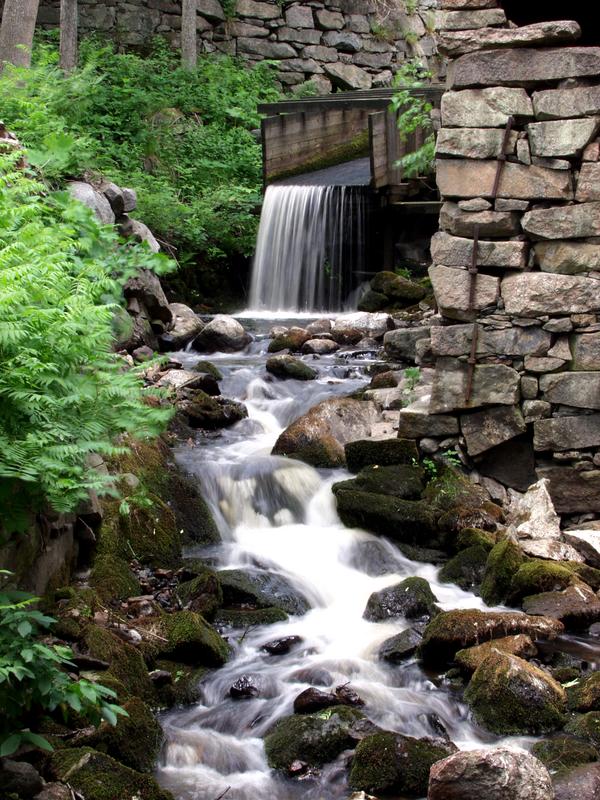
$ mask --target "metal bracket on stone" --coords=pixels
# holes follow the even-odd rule
[[[505,130],[500,153],[498,159],[496,174],[492,190],[492,199],[494,202],[497,198],[502,174],[504,166],[507,160],[507,148],[510,141],[510,136],[516,119],[511,115],[507,121],[506,129]]]
[[[472,395],[473,383],[475,367],[477,362],[477,351],[479,336],[479,324],[474,321],[473,326],[471,345],[471,349],[468,361],[469,366],[467,376],[467,383],[465,395],[465,401],[468,405]]]

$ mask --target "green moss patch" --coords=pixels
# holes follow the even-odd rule
[[[108,661],[110,665],[109,670],[103,674],[102,682],[106,685],[104,676],[112,677],[124,687],[125,695],[120,692],[118,697],[121,701],[136,696],[151,702],[155,697],[154,686],[149,678],[145,662],[139,650],[123,641],[109,631],[92,625],[86,633],[85,641],[91,655],[96,658]]]
[[[481,596],[488,605],[497,605],[506,601],[512,589],[512,582],[514,577],[523,563],[524,559],[519,547],[512,540],[507,539],[496,544],[489,554],[481,587]]]
[[[457,585],[462,589],[467,590],[479,585],[482,582],[489,551],[480,545],[474,545],[461,551],[455,556],[441,569],[438,577],[441,582],[448,583],[453,583]]]
[[[561,735],[550,739],[546,739],[535,744],[532,751],[535,756],[553,773],[562,772],[576,766],[597,761],[600,757],[598,751],[593,745],[570,736]]]

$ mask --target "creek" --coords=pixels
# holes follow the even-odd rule
[[[179,446],[177,462],[197,478],[221,528],[223,543],[210,551],[189,551],[188,556],[208,558],[219,568],[265,569],[286,579],[312,606],[308,612],[284,622],[227,634],[235,652],[227,665],[202,680],[202,700],[194,706],[169,712],[162,720],[166,740],[159,769],[159,781],[180,800],[215,800],[221,795],[230,800],[335,800],[349,796],[343,755],[314,778],[291,781],[268,769],[261,738],[277,719],[292,713],[294,698],[311,685],[334,687],[348,683],[365,700],[365,714],[380,727],[417,737],[438,736],[443,728],[460,749],[498,743],[496,739],[470,723],[466,707],[439,678],[424,673],[415,658],[393,668],[378,660],[377,653],[382,641],[410,626],[408,622],[370,623],[361,618],[370,594],[414,574],[428,580],[441,608],[485,608],[479,597],[438,581],[436,566],[407,560],[392,543],[362,531],[345,528],[338,518],[331,486],[349,475],[343,470],[316,470],[302,463],[269,455],[280,431],[317,403],[332,396],[349,394],[367,383],[366,370],[376,355],[344,352],[308,362],[320,372],[316,382],[272,380],[265,371],[269,328],[276,320],[243,321],[256,337],[246,353],[210,357],[223,373],[222,394],[246,403],[250,417],[225,431]],[[236,701],[229,696],[230,686],[243,675],[251,676],[260,688],[259,697]],[[262,644],[288,636],[301,636],[302,642],[286,655],[272,656],[261,650]],[[189,352],[177,354],[187,367],[201,357]]]

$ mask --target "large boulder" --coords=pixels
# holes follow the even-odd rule
[[[172,323],[168,332],[162,335],[159,339],[159,344],[162,351],[172,351],[181,349],[204,328],[204,324],[191,308],[181,303],[172,303],[168,305],[172,315]]]
[[[551,778],[545,766],[529,753],[506,748],[499,748],[494,750],[483,750],[461,751],[433,765],[430,774],[428,800],[519,800],[554,800],[554,792]]]
[[[270,766],[274,769],[287,771],[294,761],[301,761],[311,766],[320,766],[334,760],[341,752],[352,747],[363,736],[355,730],[357,725],[365,716],[359,711],[345,706],[337,706],[315,714],[292,715],[281,719],[267,734],[264,741],[266,755]]]
[[[222,666],[227,660],[229,656],[229,647],[213,627],[207,623],[201,615],[191,611],[180,611],[163,615],[156,626],[159,636],[150,643],[149,648],[152,655],[195,665],[202,665],[214,667]]]
[[[50,769],[57,778],[68,783],[72,790],[89,800],[123,800],[135,797],[141,800],[173,800],[171,793],[161,789],[153,777],[139,773],[121,764],[110,756],[87,747],[61,749],[53,752],[50,763]]]
[[[455,57],[485,49],[495,49],[532,46],[543,46],[576,41],[581,35],[581,29],[578,23],[573,21],[553,21],[533,24],[520,27],[498,28],[492,27],[470,30],[445,30],[439,35],[438,40],[439,51],[444,55],[451,57]]]
[[[366,737],[358,745],[353,758],[349,780],[350,788],[364,792],[407,797],[422,797],[426,793],[430,770],[434,763],[456,752],[456,747],[446,740],[418,739],[391,732],[381,732]]]
[[[489,612],[472,609],[463,609],[439,613],[427,626],[419,653],[426,664],[441,665],[451,662],[458,650],[480,644],[488,640],[502,638],[510,635],[523,634],[529,635],[532,640],[554,639],[564,631],[564,626],[556,620],[539,616],[530,616],[517,612]]]
[[[72,198],[82,203],[92,210],[99,221],[106,225],[115,223],[115,215],[108,200],[104,195],[89,184],[81,181],[74,181],[67,184],[67,190]]]
[[[232,317],[223,315],[218,315],[211,320],[194,340],[192,346],[194,350],[201,352],[235,352],[243,350],[252,339],[239,322]]]
[[[554,781],[555,800],[596,800],[600,795],[600,764],[589,764],[580,766],[557,775]]]
[[[166,327],[172,323],[173,314],[159,280],[157,276],[149,270],[140,269],[136,275],[128,280],[124,288],[124,295],[129,300],[135,300],[147,309],[149,321],[161,321]]]
[[[530,637],[524,634],[505,637],[493,640],[459,651],[455,657],[456,662],[462,671],[468,674],[474,673],[490,654],[495,651],[517,656],[524,659],[528,659],[537,656],[537,650]]]
[[[518,657],[493,649],[475,671],[464,696],[478,722],[495,733],[502,735],[516,734],[520,735],[546,733],[562,728],[566,720],[566,692],[548,673]]]
[[[389,314],[383,313],[376,313],[359,312],[351,314],[346,314],[337,318],[334,323],[332,331],[333,338],[340,344],[354,344],[364,338],[370,338],[378,340],[382,339],[386,332],[394,327],[393,321]]]
[[[230,426],[246,418],[248,414],[246,407],[242,403],[221,397],[211,397],[205,392],[201,390],[195,392],[192,399],[179,402],[177,407],[186,414],[190,427],[212,430]]]
[[[224,601],[226,605],[262,608],[277,607],[290,614],[300,615],[306,613],[310,607],[309,601],[282,576],[270,571],[255,569],[231,569],[218,571],[218,577],[222,588]]]
[[[545,592],[527,597],[523,601],[523,608],[528,614],[549,616],[562,622],[568,630],[585,630],[590,624],[600,621],[600,599],[592,589],[581,581],[577,581],[561,591],[555,591]]]
[[[277,355],[269,358],[266,363],[266,371],[276,377],[284,380],[289,379],[304,381],[314,380],[317,376],[317,371],[312,368],[301,360],[288,355]]]
[[[293,423],[280,435],[272,451],[274,455],[283,455],[300,460],[318,467],[337,467],[345,464],[344,444],[369,437],[372,425],[380,418],[376,406],[370,402],[363,402],[349,398],[334,398],[323,401]]]
[[[400,617],[411,619],[429,620],[438,613],[439,609],[436,604],[437,600],[426,580],[418,577],[409,577],[397,584],[372,593],[368,601],[363,617],[372,622],[378,622]]]

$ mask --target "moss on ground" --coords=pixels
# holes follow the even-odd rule
[[[98,555],[94,561],[89,580],[90,584],[96,591],[100,599],[105,602],[118,601],[134,596],[138,596],[141,592],[141,585],[125,560],[116,556],[110,556],[104,553]]]
[[[567,735],[560,735],[553,738],[542,740],[533,746],[532,753],[553,773],[563,772],[573,767],[597,761],[600,757],[598,751],[592,744]]]
[[[155,657],[160,657],[196,666],[218,667],[226,663],[230,653],[229,647],[219,634],[201,615],[191,611],[181,611],[163,615],[153,627],[157,636],[143,646],[145,651]]]
[[[481,583],[484,573],[489,551],[480,545],[474,545],[461,551],[455,556],[441,569],[438,577],[441,582],[448,583],[453,583],[465,590],[471,589]]]
[[[109,662],[110,666],[107,672],[103,673],[102,682],[106,685],[105,677],[113,678],[121,684],[125,693],[118,692],[120,701],[137,696],[151,703],[155,698],[155,693],[153,685],[149,677],[146,665],[141,653],[136,648],[120,639],[108,630],[95,626],[91,626],[86,633],[85,640],[91,656]]]
[[[508,598],[512,604],[519,604],[525,597],[539,593],[563,590],[573,582],[572,570],[559,563],[536,559],[522,564],[512,578]]]

